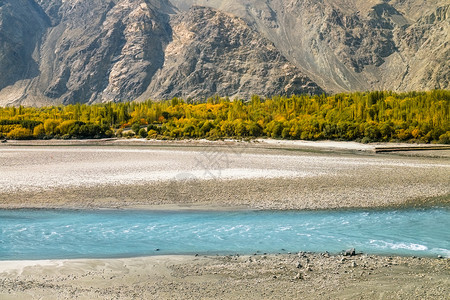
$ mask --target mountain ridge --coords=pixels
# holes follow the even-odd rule
[[[267,96],[305,93],[314,94],[364,90],[390,90],[399,91],[449,89],[450,49],[450,4],[440,0],[383,1],[341,0],[276,0],[270,1],[236,0],[82,0],[0,0],[0,105],[40,105],[156,99],[160,100],[175,97],[202,99],[216,95],[229,96],[233,98],[248,98],[253,94]]]

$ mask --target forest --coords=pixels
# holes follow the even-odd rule
[[[77,104],[41,107],[0,107],[0,139],[91,139],[115,137],[128,138],[167,139],[193,139],[204,138],[213,140],[227,138],[246,139],[268,137],[277,139],[310,140],[334,140],[357,141],[365,143],[382,141],[434,143],[450,143],[450,90],[436,90],[435,91],[399,93],[384,91],[345,93],[330,95],[297,95],[289,97],[280,96],[264,99],[256,95],[246,100],[232,100],[218,96],[201,101],[176,98],[165,101],[154,101],[93,104]]]

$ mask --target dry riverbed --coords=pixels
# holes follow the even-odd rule
[[[390,154],[374,154],[367,145],[331,143],[320,146],[295,144],[220,142],[162,142],[111,141],[99,143],[75,142],[49,145],[41,142],[9,143],[0,145],[0,208],[107,208],[184,209],[309,209],[368,208],[443,205],[448,206],[450,202],[450,163],[447,156],[434,155],[421,157]],[[392,257],[359,255],[348,257],[317,254],[296,253],[279,255],[197,257],[191,256],[162,256],[128,259],[0,262],[0,299],[97,299],[381,299],[449,299],[450,271],[449,259]]]
[[[362,207],[378,207],[446,204],[450,203],[450,161],[444,157],[410,157],[387,154],[375,154],[367,150],[364,144],[359,150],[353,142],[345,149],[345,143],[339,143],[339,152],[330,142],[321,148],[317,149],[262,143],[176,143],[120,141],[120,145],[112,142],[99,145],[62,144],[58,146],[32,145],[12,144],[0,146],[0,208],[136,208],[167,206],[185,208],[231,208],[278,209],[320,209]]]

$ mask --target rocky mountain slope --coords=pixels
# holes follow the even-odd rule
[[[404,91],[412,90],[449,89],[450,33],[449,4],[448,0],[279,0],[266,1],[252,0],[173,0],[174,5],[181,9],[185,9],[191,5],[208,5],[234,14],[244,19],[255,29],[274,43],[281,53],[327,91],[332,92],[381,89]]]
[[[250,97],[254,92],[263,95],[313,93],[323,93],[321,89],[283,56],[279,52],[272,43],[262,37],[256,32],[251,30],[243,20],[218,11],[203,7],[193,7],[188,13],[176,15],[171,21],[173,38],[166,48],[164,65],[154,76],[148,90],[144,95],[159,99],[165,99],[180,95],[184,98],[200,98],[216,94],[233,97]]]
[[[450,46],[450,5],[447,0],[274,0],[270,1],[250,0],[89,0],[0,0],[0,105],[18,104],[37,105],[82,102],[124,101],[138,99],[164,99],[176,96],[202,99],[216,94],[247,98],[256,93],[265,96],[281,94],[331,92],[382,89],[401,91],[449,88]]]
[[[171,38],[171,31],[168,14],[173,12],[169,3],[161,1],[148,1],[126,0],[117,1],[91,0],[64,1],[58,0],[40,0],[35,6],[36,10],[44,11],[51,23],[33,46],[24,42],[24,48],[34,48],[33,60],[39,65],[39,72],[34,77],[18,79],[13,86],[0,92],[0,99],[8,99],[9,101],[39,104],[44,100],[50,103],[60,103],[132,100],[144,92],[155,72],[162,66],[164,58],[164,48]],[[17,0],[4,1],[3,7],[7,8]],[[24,18],[17,22],[26,23],[28,19]]]

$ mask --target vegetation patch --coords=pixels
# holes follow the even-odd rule
[[[255,95],[249,101],[239,100],[231,101],[227,98],[216,97],[201,101],[184,100],[179,98],[158,102],[153,101],[97,104],[90,105],[82,104],[36,108],[32,107],[10,107],[0,108],[0,138],[12,139],[93,138],[117,137],[159,139],[206,138],[208,139],[268,137],[281,139],[324,140],[353,140],[363,142],[394,141],[399,142],[450,143],[450,91],[438,90],[427,92],[396,93],[383,91],[314,96],[305,95],[262,99]]]

